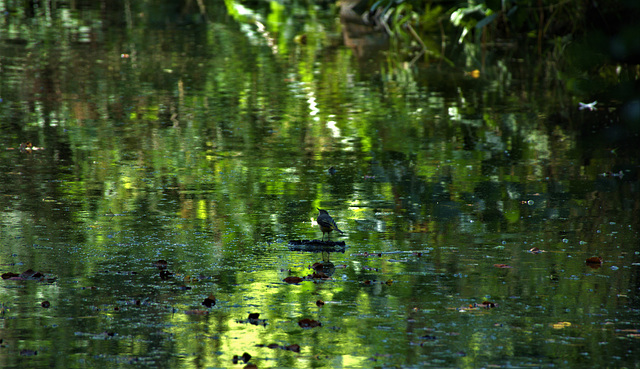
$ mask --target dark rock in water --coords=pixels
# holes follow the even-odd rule
[[[333,241],[311,240],[289,240],[289,249],[293,251],[323,252],[345,252],[346,246],[345,241]]]

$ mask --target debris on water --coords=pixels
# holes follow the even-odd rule
[[[260,344],[256,345],[256,347],[266,347],[270,349],[280,349],[299,353],[300,351],[300,346],[297,344],[293,344],[286,346],[282,346],[275,343],[271,343],[273,344],[265,345],[267,346]]]
[[[321,323],[318,321],[307,318],[304,318],[298,322],[299,326],[303,328],[312,328],[316,327],[321,326]]]
[[[590,257],[586,259],[586,265],[593,269],[597,269],[601,267],[604,261],[602,257]]]
[[[303,281],[303,278],[295,276],[290,276],[285,278],[282,280],[286,283],[293,284],[297,284]]]
[[[215,306],[216,302],[215,296],[212,294],[203,300],[202,305],[203,305],[209,308]]]
[[[267,323],[267,319],[259,319],[260,313],[249,313],[248,318],[245,320],[239,320],[236,322],[243,324],[261,325],[266,327]]]
[[[52,283],[57,279],[54,277],[45,278],[44,273],[38,272],[31,269],[29,269],[19,274],[11,272],[4,273],[1,275],[2,279],[7,280],[21,280],[25,281],[28,280],[41,281],[45,281]]]
[[[290,240],[288,246],[289,250],[293,251],[316,252],[339,252],[344,253],[346,249],[346,245],[344,241],[333,241],[311,240]]]
[[[241,355],[242,356],[235,355],[233,356],[233,360],[232,360],[234,364],[238,364],[241,361],[245,363],[246,363],[250,360],[252,356],[246,352]]]

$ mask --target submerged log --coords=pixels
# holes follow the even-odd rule
[[[333,241],[311,240],[290,240],[288,246],[291,251],[323,252],[345,252],[346,248],[346,245],[344,241]]]

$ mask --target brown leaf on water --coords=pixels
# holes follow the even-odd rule
[[[372,281],[370,280],[366,280],[362,283],[366,285],[371,285],[372,283]]]
[[[312,279],[320,279],[327,280],[331,278],[326,274],[323,272],[314,272],[311,276]]]
[[[273,343],[268,345],[265,347],[272,349],[280,348],[280,345]]]
[[[506,264],[494,264],[494,267],[506,269],[507,268],[512,268],[512,267]]]
[[[316,304],[318,307],[322,307],[325,303],[325,302],[321,300],[317,300],[316,303]]]
[[[157,268],[162,269],[166,269],[168,266],[168,262],[165,260],[161,260],[163,259],[156,261],[154,264]]]
[[[50,306],[50,302],[48,301],[43,301],[41,304],[42,307],[45,308],[49,308]]]
[[[244,366],[243,369],[258,369],[257,365],[253,364],[248,364]]]
[[[312,265],[311,264],[311,269],[318,270],[322,270],[323,268],[323,263],[317,262]]]
[[[234,364],[236,364],[241,361],[245,363],[246,363],[250,360],[252,356],[246,352],[241,355],[242,356],[234,355],[232,360]]]
[[[545,252],[545,251],[540,249],[536,247],[534,247],[530,249],[529,252],[533,254],[537,254]]]
[[[29,269],[19,274],[20,275],[10,272],[2,274],[2,279],[21,280],[30,280],[43,281],[45,277],[43,273],[37,272],[31,269]],[[55,281],[55,277],[50,279],[51,282]]]
[[[29,269],[25,271],[19,276],[23,279],[28,280],[39,280],[43,278],[44,276],[42,273],[31,270],[33,269]]]
[[[258,320],[260,315],[260,313],[249,313],[248,318],[249,321],[254,320]]]
[[[14,278],[19,277],[19,274],[18,274],[11,272],[5,272],[7,273],[3,273],[1,277],[3,278],[1,279],[10,279]]]
[[[601,257],[591,257],[587,259],[586,260],[586,265],[593,269],[598,269],[602,266],[603,262],[603,258]]]
[[[286,350],[287,350],[298,353],[300,352],[300,346],[297,344],[292,344],[283,348]]]
[[[305,328],[312,328],[316,327],[321,326],[321,323],[315,320],[314,320],[306,318],[301,320],[298,323],[300,327]]]
[[[300,277],[294,276],[288,276],[290,277],[286,277],[283,281],[290,284],[296,284],[301,282],[304,280]]]
[[[215,306],[216,302],[215,296],[212,294],[203,300],[202,305],[203,305],[209,308]]]

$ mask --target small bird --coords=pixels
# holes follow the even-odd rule
[[[328,235],[328,239],[330,239],[330,234],[334,229],[341,233],[345,233],[340,230],[333,219],[326,210],[318,208],[319,214],[316,221],[317,221],[319,227],[323,234],[322,240],[326,232]]]

